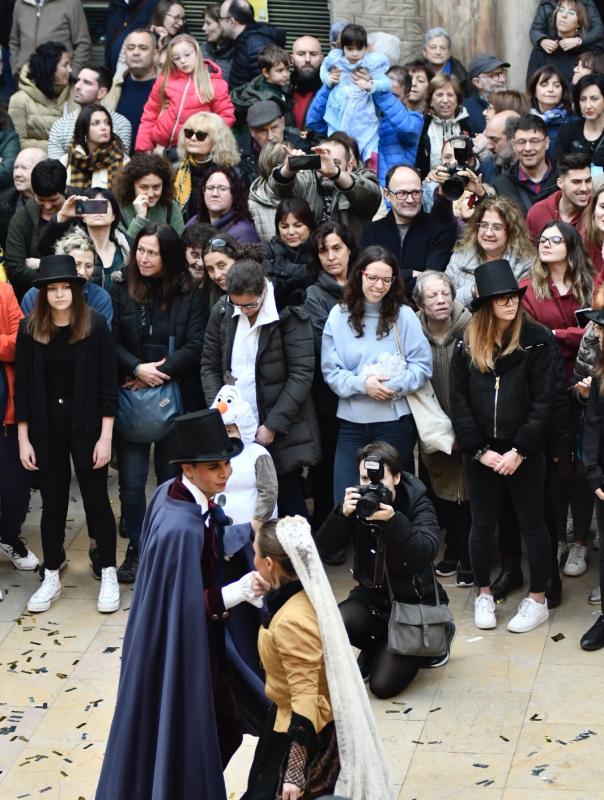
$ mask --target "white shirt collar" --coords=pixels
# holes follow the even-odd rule
[[[254,325],[255,330],[264,324],[268,324],[279,320],[279,313],[277,309],[274,294],[274,285],[265,278],[265,296]],[[242,313],[240,308],[234,306],[232,317],[241,316],[247,321],[249,327],[249,321]]]
[[[183,485],[188,489],[193,496],[196,503],[201,507],[203,514],[207,512],[209,508],[209,504],[208,499],[204,493],[188,479],[186,475],[183,472],[182,477]]]

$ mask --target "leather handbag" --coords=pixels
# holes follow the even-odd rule
[[[455,438],[451,421],[442,409],[437,399],[431,381],[427,380],[418,390],[404,395],[408,403],[415,422],[422,448],[428,453],[441,452],[451,454]],[[394,323],[392,327],[399,357],[404,361],[404,354],[398,326]]]
[[[385,567],[385,574],[392,607],[388,625],[388,651],[407,656],[431,657],[441,655],[447,652],[446,624],[453,621],[453,616],[447,605],[441,604],[435,574],[433,573],[436,605],[427,605],[421,602],[423,595],[418,592],[415,586],[416,576],[414,576],[414,587],[420,601],[418,604],[405,603],[396,601],[392,592],[387,567]]]
[[[116,427],[120,435],[128,442],[149,444],[160,441],[170,434],[174,427],[176,417],[184,413],[180,386],[176,380],[172,379],[159,386],[132,390],[123,388],[119,390]],[[175,347],[174,322],[176,302],[173,302],[170,318],[170,330],[168,354],[173,354]]]

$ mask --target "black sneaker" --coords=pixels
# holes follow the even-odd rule
[[[364,682],[368,682],[370,677],[371,655],[366,651],[361,651],[357,659],[357,664],[359,668],[362,678]]]
[[[604,645],[604,616],[600,615],[592,626],[583,636],[580,641],[580,645],[582,649],[590,651],[601,649]]]
[[[435,570],[436,574],[442,577],[448,577],[453,575],[457,572],[458,564],[458,560],[448,559],[444,558],[435,565]]]
[[[89,561],[91,569],[93,575],[96,580],[101,580],[102,575],[102,571],[101,562],[99,548],[95,545],[89,549]]]
[[[138,547],[129,543],[126,553],[124,561],[117,571],[118,582],[122,583],[131,584],[135,582],[137,573],[139,560]]]
[[[456,586],[461,587],[474,587],[474,575],[472,569],[463,569],[461,568],[457,570]]]
[[[442,655],[423,659],[422,668],[435,668],[443,666],[448,662],[450,655],[451,645],[456,632],[456,628],[453,622],[445,622],[447,641],[447,651]]]
[[[62,548],[61,555],[61,563],[58,570],[63,571],[67,567],[67,563],[66,554],[64,548]],[[44,582],[45,568],[45,563],[46,562],[42,561],[39,567],[39,576],[41,581]]]

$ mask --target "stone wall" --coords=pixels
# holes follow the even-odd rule
[[[453,52],[466,66],[476,52],[491,51],[511,62],[510,87],[523,88],[526,69],[530,52],[528,30],[539,0],[331,0],[332,19],[348,19],[364,26],[369,31],[381,30],[393,33],[401,38],[401,57],[403,61],[416,57],[420,54],[423,32],[430,27],[441,25],[450,32],[454,43]]]

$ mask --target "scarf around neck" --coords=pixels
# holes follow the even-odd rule
[[[78,145],[70,144],[68,150],[68,159],[67,164],[70,171],[69,185],[76,189],[86,189],[92,187],[93,174],[103,169],[107,170],[107,188],[111,189],[118,171],[124,163],[124,152],[121,143],[113,141],[103,145],[99,145],[93,154],[88,154]]]

